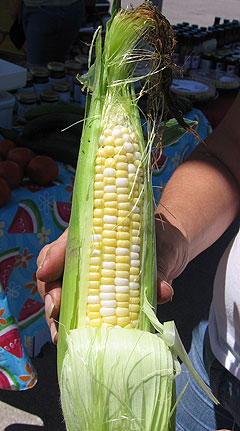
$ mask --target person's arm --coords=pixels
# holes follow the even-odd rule
[[[226,116],[215,130],[209,136],[204,143],[200,144],[191,154],[187,161],[180,165],[174,173],[166,186],[156,211],[158,215],[156,224],[157,238],[158,270],[158,277],[171,283],[172,279],[178,276],[186,266],[188,262],[216,241],[227,228],[238,214],[240,203],[239,187],[240,181],[240,92]]]

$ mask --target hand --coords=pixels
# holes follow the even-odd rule
[[[58,324],[55,322],[58,321],[61,298],[61,281],[63,272],[65,256],[67,235],[69,229],[66,229],[64,233],[54,242],[43,247],[38,256],[37,261],[38,268],[37,273],[37,286],[40,294],[45,303],[45,310],[46,320],[51,333],[52,340],[55,344],[57,342]]]
[[[170,301],[173,295],[173,290],[171,287],[172,280],[180,275],[189,262],[188,243],[186,238],[181,231],[180,226],[178,228],[176,221],[174,221],[176,225],[171,224],[165,217],[156,215],[155,227],[156,231],[156,240],[157,262],[158,293],[158,303],[161,304]]]

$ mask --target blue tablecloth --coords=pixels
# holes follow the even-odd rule
[[[71,200],[75,171],[71,166],[58,163],[59,173],[57,180],[49,187],[39,187],[33,184],[26,178],[23,182],[22,186],[12,191],[11,201],[4,207],[0,209],[0,388],[5,389],[23,390],[34,386],[37,380],[37,376],[29,358],[38,355],[42,346],[51,339],[45,320],[44,311],[44,304],[37,291],[36,282],[36,261],[39,251],[44,245],[53,241],[64,231],[68,224],[71,207]],[[190,153],[198,143],[197,139],[192,135],[186,134],[179,141],[164,149],[161,158],[158,163],[158,168],[153,171],[153,182],[155,201],[159,200],[162,189],[176,168]],[[198,121],[197,131],[203,139],[209,134],[210,127],[206,119],[200,111],[194,109],[185,117]]]

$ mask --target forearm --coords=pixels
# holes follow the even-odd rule
[[[171,178],[164,191],[157,211],[168,222],[177,227],[187,240],[189,245],[189,261],[217,240],[238,214],[240,205],[239,194],[240,172],[239,168],[240,154],[240,127],[235,127],[233,122],[240,118],[240,97],[238,97],[237,104],[233,109],[233,114],[229,113],[220,126],[210,135],[205,144],[200,144],[198,148],[192,153],[190,158],[177,169]]]

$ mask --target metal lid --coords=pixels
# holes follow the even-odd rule
[[[38,101],[37,94],[33,92],[23,91],[25,92],[20,92],[17,96],[19,102],[22,103],[29,104],[36,103]]]
[[[40,97],[41,101],[48,102],[58,102],[60,98],[58,93],[55,91],[47,90],[40,92]]]
[[[82,63],[81,61],[73,60],[67,60],[65,63],[65,67],[67,70],[71,70],[78,71],[81,69]]]
[[[68,92],[70,89],[70,83],[66,81],[59,81],[57,82],[53,82],[52,85],[52,89],[57,92]]]

